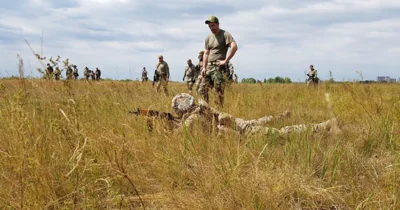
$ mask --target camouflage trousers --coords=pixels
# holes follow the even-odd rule
[[[217,66],[215,62],[210,62],[207,67],[206,74],[201,80],[198,87],[198,91],[199,93],[208,104],[209,100],[209,95],[208,93],[210,88],[214,88],[217,96],[218,96],[218,100],[216,100],[216,104],[223,106],[224,100],[225,79],[224,76],[225,66]]]
[[[158,93],[160,91],[161,87],[162,85],[163,87],[164,93],[167,94],[168,94],[168,88],[167,90],[168,83],[167,78],[160,77],[157,81],[156,88]]]
[[[193,88],[194,82],[193,80],[189,80],[191,81],[187,81],[187,87],[190,92],[191,92]]]
[[[234,119],[235,129],[233,129],[237,131],[241,134],[247,135],[256,134],[269,134],[283,136],[287,136],[292,133],[299,133],[307,131],[313,132],[318,132],[329,131],[336,134],[340,133],[340,129],[337,123],[337,119],[333,118],[324,122],[319,123],[315,124],[305,124],[286,126],[279,129],[271,127],[266,126],[266,123],[270,122],[276,118],[271,116],[267,116],[256,120],[246,120],[239,118]],[[225,132],[230,132],[225,125],[218,125],[218,130]],[[276,117],[279,118],[287,117],[286,114]]]

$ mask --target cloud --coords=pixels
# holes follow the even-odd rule
[[[230,32],[238,43],[239,50],[232,60],[239,77],[253,77],[260,79],[278,76],[289,77],[296,81],[304,81],[304,72],[311,63],[318,69],[322,78],[327,78],[331,70],[336,80],[358,78],[356,71],[362,71],[366,79],[375,79],[378,74],[400,77],[397,70],[400,66],[397,56],[400,50],[400,42],[398,38],[400,34],[400,2],[396,0],[305,0],[301,1],[289,0],[249,0],[245,1],[233,0],[228,1],[194,0],[189,2],[181,0],[154,0],[150,2],[129,0],[67,0],[61,1],[39,0],[19,0],[0,3],[0,52],[2,66],[0,70],[17,74],[16,61],[17,53],[30,63],[33,77],[39,75],[33,70],[40,66],[23,40],[28,40],[35,51],[40,52],[41,47],[40,38],[44,28],[44,39],[43,52],[47,57],[60,55],[68,58],[82,70],[86,65],[90,68],[98,67],[103,70],[103,75],[112,79],[138,78],[144,65],[150,70],[155,67],[158,55],[162,54],[171,67],[172,80],[181,80],[186,60],[190,58],[195,61],[199,51],[203,49],[205,37],[210,33],[203,21],[211,14],[219,17],[222,28]]]

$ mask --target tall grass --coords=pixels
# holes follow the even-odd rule
[[[320,85],[318,90],[308,89],[302,84],[251,85],[237,84],[227,87],[225,105],[222,111],[247,119],[257,118],[267,115],[277,115],[289,109],[292,113],[291,119],[271,123],[271,127],[281,127],[286,125],[322,122],[336,115],[343,133],[337,135],[306,132],[285,137],[257,135],[244,137],[233,134],[219,135],[209,122],[200,122],[191,130],[165,130],[164,122],[154,120],[152,132],[148,131],[147,120],[126,113],[139,107],[171,112],[171,99],[175,93],[186,92],[184,84],[174,83],[169,84],[169,97],[154,92],[151,88],[151,83],[106,81],[100,82],[75,81],[11,80],[1,80],[0,91],[0,209],[7,209],[400,209],[400,190],[399,186],[400,158],[399,152],[400,140],[400,86],[396,84],[336,84]],[[326,92],[330,95],[331,108],[325,98]]]

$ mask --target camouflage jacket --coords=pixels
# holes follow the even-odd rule
[[[188,82],[190,81],[194,81],[196,78],[196,65],[195,67],[192,63],[191,65],[188,65],[185,67],[184,80]]]

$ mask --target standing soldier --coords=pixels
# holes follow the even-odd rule
[[[85,66],[84,73],[84,77],[87,79],[85,80],[89,80],[90,75],[90,71],[87,66],[86,68]]]
[[[198,57],[199,61],[197,65],[196,66],[196,90],[198,94],[199,92],[200,83],[203,77],[202,78],[201,72],[203,64],[203,61],[204,51],[200,51]]]
[[[54,74],[55,80],[60,80],[61,72],[59,68],[60,67],[56,67]]]
[[[212,34],[208,35],[205,41],[205,51],[203,59],[203,67],[201,73],[203,77],[200,86],[199,91],[204,99],[208,104],[209,98],[208,94],[209,88],[215,88],[215,90],[219,100],[216,100],[217,105],[222,107],[224,103],[224,92],[225,86],[224,71],[225,71],[227,62],[234,56],[238,48],[236,43],[234,39],[230,33],[224,30],[219,28],[219,19],[214,16],[210,16],[205,22],[211,30]],[[229,50],[228,54],[228,48],[232,48]]]
[[[73,65],[74,69],[73,75],[75,79],[76,80],[77,80],[79,76],[78,69],[76,65]]]
[[[313,65],[310,65],[309,67],[310,69],[307,75],[308,76],[307,85],[309,87],[311,83],[314,87],[318,85],[319,79],[317,76],[317,70],[314,69]]]
[[[167,86],[170,78],[170,74],[169,67],[166,61],[165,62],[162,55],[161,55],[158,57],[159,61],[156,67],[158,76],[157,88],[157,92],[159,92],[162,84],[164,91],[164,92],[167,96],[168,95],[168,91]]]
[[[95,80],[95,72],[93,70],[89,70],[89,74],[92,80]]]
[[[185,71],[183,79],[183,81],[186,81],[187,83],[187,87],[190,94],[192,91],[193,85],[195,81],[196,72],[196,68],[192,63],[191,59],[190,59],[188,60],[187,61],[187,66],[185,67]]]
[[[46,73],[46,77],[49,79],[51,79],[53,74],[53,68],[48,62],[47,64]]]
[[[95,74],[95,78],[98,82],[99,81],[101,76],[101,72],[98,68],[97,66],[96,69]]]
[[[72,66],[67,66],[66,73],[66,79],[69,80],[73,77],[73,71],[71,67]]]
[[[143,67],[142,76],[142,82],[145,82],[146,81],[147,83],[148,77],[147,75],[148,73],[145,67]]]
[[[154,90],[155,83],[158,81],[158,75],[157,70],[155,70],[153,78],[152,86]]]

